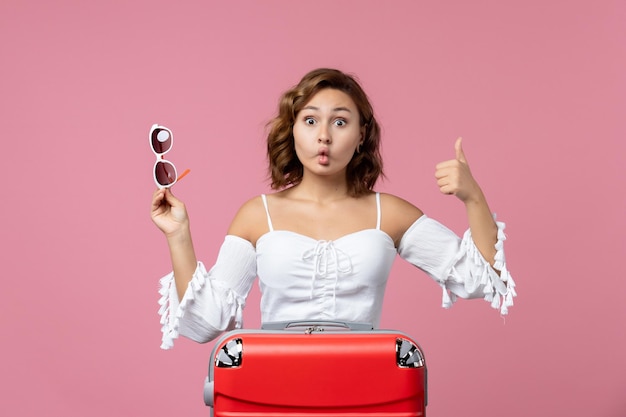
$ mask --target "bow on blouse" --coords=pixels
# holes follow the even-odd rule
[[[348,274],[352,272],[352,264],[349,255],[334,246],[333,241],[329,241],[319,240],[315,247],[304,252],[302,258],[304,260],[313,260],[314,266],[311,281],[311,290],[310,299],[313,299],[315,282],[317,276],[324,277],[328,277],[334,274],[333,301],[335,305],[337,287],[339,274]],[[334,265],[334,270],[329,269]]]

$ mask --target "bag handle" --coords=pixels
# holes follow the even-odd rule
[[[297,320],[293,321],[284,321],[263,323],[261,327],[262,330],[297,330],[305,327],[305,333],[319,332],[327,330],[341,330],[364,331],[373,330],[373,325],[368,323],[358,322],[336,321],[314,320]]]

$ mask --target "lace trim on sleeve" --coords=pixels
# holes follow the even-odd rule
[[[181,319],[184,317],[189,305],[193,303],[205,286],[209,285],[226,298],[222,301],[228,305],[236,305],[235,318],[235,328],[239,328],[242,326],[243,308],[246,300],[230,288],[218,281],[208,279],[206,270],[203,264],[199,262],[197,268],[181,301],[178,304],[178,296],[174,281],[173,272],[160,279],[160,287],[159,292],[160,296],[159,303],[160,307],[158,312],[161,317],[160,322],[162,326],[162,343],[161,348],[167,350],[173,347],[174,340],[179,337],[179,330],[181,323]],[[217,334],[222,330],[216,329]],[[172,311],[177,312],[172,315]]]
[[[454,276],[459,276],[455,266],[463,257],[468,257],[467,261],[471,264],[471,272],[463,281],[465,291],[469,294],[483,293],[485,301],[490,302],[492,308],[499,309],[502,315],[508,314],[508,308],[514,305],[513,298],[517,296],[514,279],[507,269],[504,251],[504,242],[506,238],[504,231],[506,223],[495,221],[498,228],[497,236],[495,260],[493,268],[484,258],[474,243],[469,228],[465,233],[461,242],[460,250],[447,275],[449,279],[439,283],[443,289],[442,306],[449,309],[458,297],[449,288],[450,278],[454,281]]]

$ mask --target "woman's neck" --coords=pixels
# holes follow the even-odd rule
[[[349,197],[347,183],[344,179],[334,181],[328,178],[317,178],[305,178],[297,185],[290,189],[290,193],[292,197],[314,201],[321,203],[326,202],[330,202],[344,199]]]

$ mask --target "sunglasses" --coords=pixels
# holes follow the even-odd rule
[[[173,145],[173,132],[168,128],[154,123],[150,131],[149,138],[152,151],[156,156],[156,160],[153,171],[153,177],[156,184],[159,188],[167,188],[173,186],[176,182],[180,180],[190,172],[188,168],[178,177],[177,171],[173,163],[167,160],[163,159],[163,155],[171,150]]]

